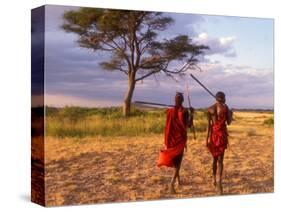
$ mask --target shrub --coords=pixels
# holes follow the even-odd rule
[[[274,118],[272,117],[270,118],[269,118],[265,120],[264,119],[263,125],[265,125],[271,127],[274,125]]]

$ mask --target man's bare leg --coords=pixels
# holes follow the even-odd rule
[[[178,181],[178,185],[181,186],[181,182],[179,172],[179,170],[177,176]]]
[[[214,182],[213,183],[215,187],[217,186],[217,182],[216,178],[217,172],[217,167],[218,157],[214,157],[213,160],[213,178]]]
[[[222,196],[223,192],[222,181],[223,167],[224,153],[218,157],[218,164],[219,180],[219,191]]]
[[[179,161],[177,172],[178,185],[180,186],[181,185],[180,176],[179,174],[181,166],[183,155],[181,155]]]
[[[174,164],[175,164],[174,173],[170,183],[170,192],[172,193],[176,193],[175,190],[174,185],[176,181],[177,178],[179,183],[179,172],[181,164],[182,159],[182,155],[181,155],[179,156],[176,158],[175,157]]]
[[[170,183],[170,189],[169,189],[172,194],[176,193],[175,190],[174,186],[176,179],[178,175],[178,168],[180,167],[176,166],[174,169],[174,173]]]

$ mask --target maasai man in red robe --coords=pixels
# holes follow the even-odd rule
[[[213,157],[213,171],[214,185],[219,191],[221,195],[223,193],[222,182],[223,165],[224,153],[228,145],[228,138],[227,125],[231,124],[232,118],[232,111],[228,109],[228,107],[225,103],[226,101],[224,92],[217,92],[216,97],[216,103],[208,108],[208,130],[206,142],[206,145]],[[217,171],[218,166],[219,178],[219,182],[217,186],[217,177],[216,179]]]
[[[164,148],[160,152],[160,153],[157,165],[159,167],[161,166],[174,167],[174,173],[170,183],[170,192],[175,193],[174,185],[177,178],[180,186],[180,177],[179,173],[181,165],[184,149],[186,148],[187,136],[187,128],[191,126],[191,122],[194,111],[194,109],[190,107],[190,115],[188,110],[182,106],[184,98],[182,93],[177,92],[175,99],[175,107],[167,109],[166,114],[167,112],[165,131]]]

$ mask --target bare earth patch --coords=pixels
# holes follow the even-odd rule
[[[180,188],[176,186],[177,194],[169,194],[167,187],[172,175],[172,169],[155,167],[159,151],[162,146],[163,135],[153,135],[138,137],[89,137],[81,139],[73,138],[63,138],[47,137],[45,144],[46,202],[47,206],[75,204],[114,202],[192,197],[211,196],[217,195],[212,183],[212,172],[211,168],[212,158],[205,146],[205,134],[201,133],[196,141],[189,138],[188,149],[184,156],[181,172],[183,184]],[[230,145],[225,154],[225,166],[223,186],[225,195],[243,194],[267,192],[273,192],[274,181],[273,176],[273,128],[262,126],[263,121],[273,114],[247,113],[236,113],[236,120],[229,129],[230,139]]]

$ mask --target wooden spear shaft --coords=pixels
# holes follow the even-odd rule
[[[159,103],[150,102],[140,101],[136,101],[133,103],[139,104],[154,105],[159,106],[170,107],[174,107],[174,105],[163,104]]]
[[[216,99],[215,95],[206,87],[193,75],[191,74],[189,75],[200,85],[213,97]]]
[[[191,128],[193,132],[194,140],[196,140],[196,134],[194,125],[193,121],[193,117],[192,116],[191,123]],[[191,107],[191,103],[189,91],[188,86],[186,83],[186,88],[187,96],[190,109]]]

